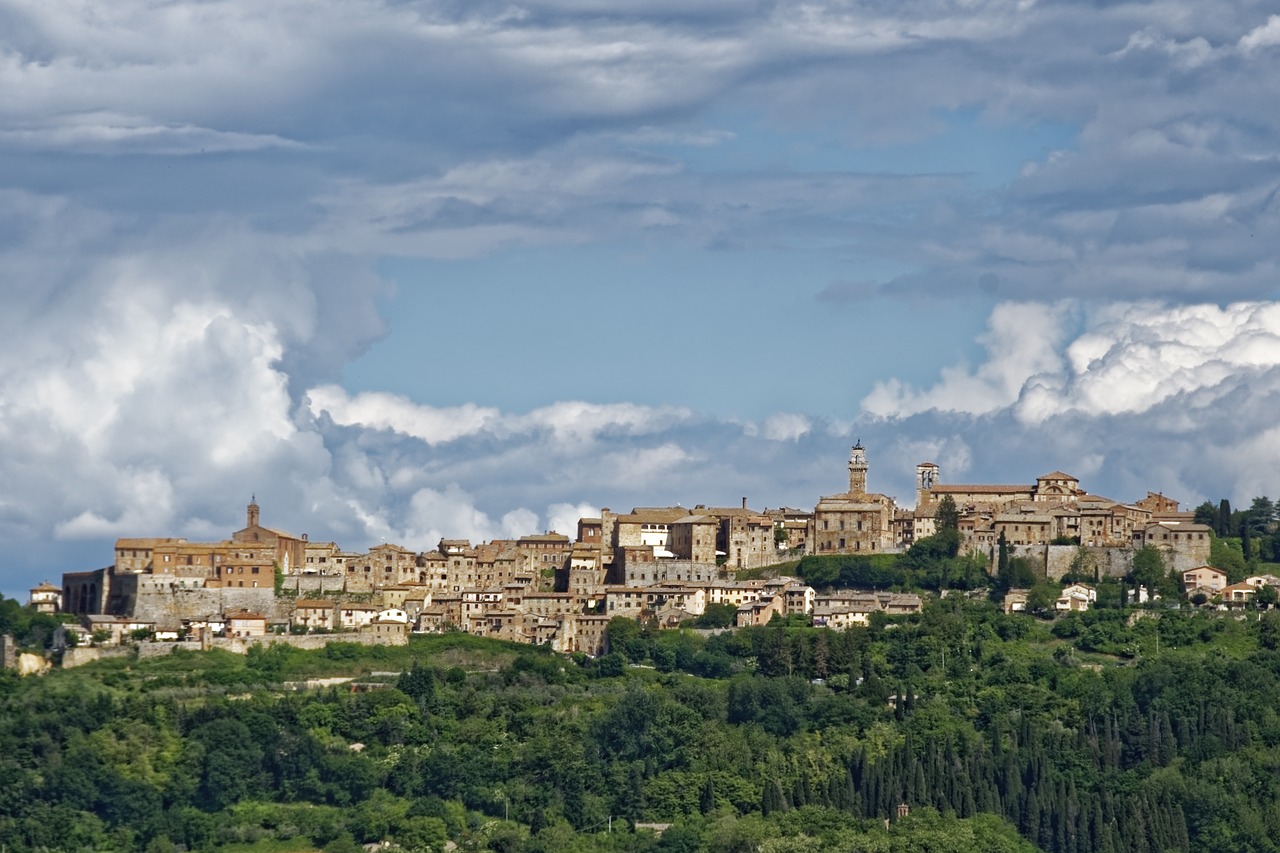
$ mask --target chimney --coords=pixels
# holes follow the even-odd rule
[[[745,509],[747,508],[747,497],[745,496],[743,497],[742,498],[742,508]]]

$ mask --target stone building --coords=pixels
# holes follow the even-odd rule
[[[864,448],[860,442],[852,448],[849,463],[849,490],[844,493],[822,497],[815,507],[807,536],[807,552],[811,554],[878,553],[895,550],[894,530],[893,526],[895,507],[892,499],[882,494],[866,492],[868,465]]]
[[[40,613],[49,614],[55,614],[61,610],[62,596],[62,589],[44,580],[40,585],[31,589],[28,606]]]
[[[284,573],[289,574],[302,571],[305,564],[307,538],[305,534],[300,537],[275,529],[262,526],[260,522],[260,509],[254,497],[247,508],[247,523],[246,527],[233,533],[230,541],[236,545],[251,544],[260,544],[270,546],[274,549],[273,561]]]
[[[568,559],[571,548],[569,537],[551,530],[547,533],[524,536],[516,541],[515,548],[521,569],[530,576],[553,578],[555,572],[563,567]]]
[[[714,565],[716,561],[719,526],[717,519],[708,515],[691,514],[672,522],[669,548],[675,558],[693,562],[706,563]]]

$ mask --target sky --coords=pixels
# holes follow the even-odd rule
[[[266,524],[358,550],[386,541],[425,550],[443,536],[482,540],[554,529],[571,534],[578,516],[645,505],[813,506],[819,496],[846,489],[849,445],[867,446],[871,487],[911,507],[915,464],[938,462],[943,482],[1027,482],[1055,468],[1073,473],[1089,491],[1128,502],[1158,490],[1184,503],[1280,494],[1280,17],[1271,3],[1049,2],[1022,0],[747,2],[662,0],[187,2],[8,0],[0,8],[0,592],[17,598],[43,579],[108,564],[119,535],[220,539],[243,525],[245,504],[256,495]]]

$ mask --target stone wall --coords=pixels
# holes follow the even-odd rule
[[[286,576],[281,590],[297,593],[301,597],[317,597],[322,598],[327,594],[340,594],[345,591],[346,579],[343,575],[313,575]]]
[[[713,563],[703,563],[688,561],[664,559],[660,561],[641,562],[625,565],[624,580],[625,585],[641,587],[664,583],[683,582],[713,582],[719,579],[719,568]]]
[[[285,644],[296,648],[313,650],[323,648],[330,643],[339,642],[367,645],[403,645],[408,643],[407,634],[399,641],[362,632],[345,633],[316,635],[277,635],[271,634],[261,637],[233,638],[213,638],[208,641],[208,647],[222,649],[239,654],[247,654],[249,648],[255,645]],[[177,645],[171,643],[163,645]]]
[[[0,668],[7,669],[16,669],[17,665],[17,648],[15,640],[11,634],[0,635]]]
[[[1130,573],[1135,550],[1130,547],[1082,547],[1071,545],[1010,546],[1010,556],[1027,557],[1051,580],[1057,580],[1069,573],[1079,557],[1078,571],[1093,579],[1120,578]],[[1162,549],[1162,555],[1167,569],[1178,573],[1203,565],[1204,561],[1198,552],[1175,551]]]
[[[131,657],[134,653],[133,649],[126,647],[109,647],[105,648],[93,647],[79,647],[66,650],[62,658],[61,665],[64,669],[78,667],[102,659],[108,658]]]
[[[131,616],[144,621],[154,621],[158,627],[179,628],[184,620],[201,620],[220,615],[230,610],[244,610],[265,614],[271,619],[287,617],[287,610],[283,615],[276,612],[276,600],[273,587],[253,588],[184,588],[171,582],[175,579],[141,575],[129,575],[115,578],[121,610],[119,615]]]

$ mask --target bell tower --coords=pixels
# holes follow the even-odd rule
[[[850,485],[849,492],[856,495],[866,495],[868,465],[866,459],[865,451],[859,440],[852,448],[848,465],[849,471],[849,481]]]
[[[247,508],[247,528],[253,528],[259,526],[260,510],[259,506],[256,502],[256,495],[251,497],[251,501]]]
[[[924,505],[932,499],[931,491],[940,478],[940,468],[933,462],[923,462],[916,466],[917,506]]]

